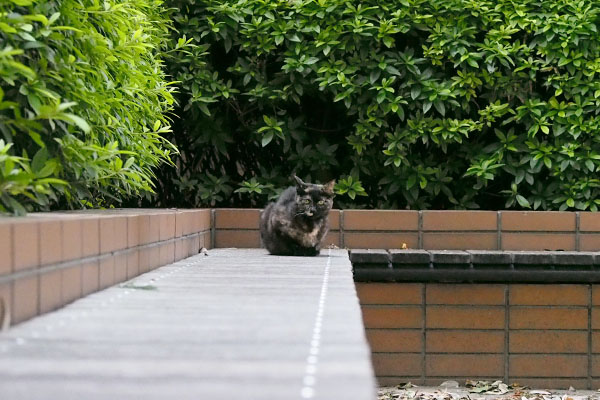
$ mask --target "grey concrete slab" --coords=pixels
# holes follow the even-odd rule
[[[82,400],[144,399],[213,400],[238,398],[249,399],[375,399],[375,382],[348,254],[343,250],[324,250],[320,257],[281,257],[268,255],[264,250],[217,249],[158,269],[127,282],[83,298],[60,310],[39,317],[14,327],[0,335],[0,396],[2,400],[41,399]]]

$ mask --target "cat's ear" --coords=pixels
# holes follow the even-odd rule
[[[296,182],[296,186],[298,191],[300,192],[304,192],[306,190],[307,186],[307,184],[300,179],[300,178],[295,175],[293,175],[294,178]]]
[[[294,178],[298,187],[305,187],[308,185],[298,177],[295,175],[293,175]]]
[[[323,192],[330,196],[330,197],[334,197],[334,187],[336,182],[335,179],[334,179],[323,185]]]

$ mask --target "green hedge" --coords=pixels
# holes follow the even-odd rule
[[[242,0],[234,2],[187,0],[169,0],[169,5],[177,9],[174,18],[177,35],[186,35],[197,47],[168,66],[171,74],[181,82],[174,139],[182,154],[178,170],[165,168],[160,172],[162,202],[177,205],[261,205],[289,182],[292,171],[311,181],[342,177],[337,187],[340,206],[391,208],[515,208],[596,210],[600,201],[597,173],[600,166],[599,103],[600,91],[599,2],[582,0],[416,0],[351,2],[339,0]]]
[[[109,206],[136,195],[153,191],[154,167],[168,160],[174,147],[163,137],[170,129],[165,112],[172,107],[171,88],[162,70],[162,59],[169,35],[169,23],[161,0],[7,0],[0,2],[0,210],[23,213],[27,210],[57,207]]]

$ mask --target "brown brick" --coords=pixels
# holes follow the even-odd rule
[[[119,254],[114,257],[115,259],[115,264],[114,268],[115,272],[115,283],[119,283],[123,282],[127,280],[127,254]]]
[[[423,231],[497,231],[497,212],[493,211],[461,211],[446,210],[442,211],[423,211]]]
[[[367,338],[372,352],[421,352],[423,345],[423,335],[421,330],[389,329],[367,329],[366,332]]]
[[[392,249],[402,248],[404,243],[409,248],[413,249],[418,248],[418,233],[360,233],[356,232],[352,233],[344,232],[344,246],[348,248]]]
[[[504,353],[504,332],[494,331],[488,331],[444,330],[439,331],[435,330],[428,330],[426,334],[426,346],[427,352],[436,353]]]
[[[592,287],[592,304],[595,305],[600,305],[600,285],[596,284],[593,284]]]
[[[576,250],[575,234],[559,234],[537,233],[502,233],[502,250],[563,250],[567,251],[572,250]]]
[[[592,355],[591,375],[594,377],[600,377],[600,355]]]
[[[61,271],[58,270],[43,274],[40,278],[40,313],[45,313],[59,308],[62,304],[62,276]]]
[[[402,231],[418,231],[418,211],[386,210],[344,210],[343,225],[343,230],[371,230]]]
[[[44,220],[39,223],[40,239],[40,264],[45,265],[55,263],[62,261],[62,233],[61,222],[58,220]]]
[[[600,232],[600,214],[596,212],[580,212],[580,217],[579,232]]]
[[[426,298],[427,304],[456,305],[504,305],[505,301],[504,296],[505,286],[497,284],[428,284],[426,287]]]
[[[600,329],[600,308],[596,307],[593,307],[591,311],[592,323],[592,329]]]
[[[160,222],[161,215],[158,213],[149,215],[148,228],[148,234],[146,238],[147,242],[145,243],[154,243],[160,240]]]
[[[466,249],[473,250],[497,250],[498,246],[497,233],[484,233],[480,232],[476,233],[462,233],[458,232],[438,233],[427,233],[423,233],[423,249],[448,250],[462,250]]]
[[[341,235],[339,231],[329,231],[325,237],[323,241],[323,248],[325,248],[330,245],[334,245],[340,247],[341,247]]]
[[[61,270],[62,282],[62,303],[65,304],[69,303],[81,297],[82,295],[82,265],[73,267]]]
[[[588,321],[587,309],[584,309],[546,308],[520,307],[518,308],[510,307],[510,329],[567,329],[572,330],[583,329],[587,329]]]
[[[259,229],[260,210],[254,209],[216,209],[215,224],[217,229]]]
[[[259,231],[249,230],[246,231],[242,230],[217,230],[215,234],[215,247],[220,248],[236,247],[237,248],[260,248],[260,236]]]
[[[578,389],[588,389],[588,384],[587,379],[578,379],[570,378],[566,379],[550,378],[513,378],[511,377],[510,381],[511,383],[515,382],[522,386],[525,386],[533,388],[556,389],[560,389],[565,390],[571,387]],[[593,385],[594,388],[599,387],[600,385]]]
[[[533,212],[527,211],[501,211],[501,219],[502,231],[535,231],[546,232],[544,231],[556,232],[560,231],[565,232],[569,231],[574,232],[576,227],[575,220],[576,214],[572,212],[538,211]]]
[[[64,261],[78,259],[82,257],[83,250],[82,231],[82,223],[80,219],[66,219],[62,221],[62,231],[63,235],[62,246],[62,257]]]
[[[548,355],[550,354],[536,355],[529,354],[525,355],[509,355],[509,375],[512,377],[587,377],[587,356],[583,355]]]
[[[84,296],[88,294],[93,293],[99,290],[99,263],[96,261],[87,263],[82,266],[82,295]]]
[[[186,210],[181,210],[176,213],[176,233],[177,237],[189,235],[191,232],[193,212]]]
[[[187,241],[184,239],[180,239],[176,241],[175,242],[175,261],[179,261],[187,256],[186,251],[187,253]]]
[[[202,247],[200,247],[200,248],[204,247],[208,249],[215,247],[214,243],[212,242],[211,233],[209,232],[205,232],[203,235],[204,243]]]
[[[511,305],[576,305],[587,306],[589,302],[589,294],[587,285],[558,284],[546,285],[522,284],[509,285],[509,301]]]
[[[14,272],[21,270],[39,266],[40,261],[39,256],[39,225],[37,222],[24,220],[26,221],[15,223],[13,226],[13,263]]]
[[[468,307],[446,306],[428,306],[426,313],[427,328],[467,329],[504,329],[505,319],[505,312],[504,308],[496,307]]]
[[[12,224],[0,222],[0,276],[11,273],[13,268],[13,253],[12,230]]]
[[[422,304],[422,295],[423,285],[414,283],[356,283],[357,293],[361,304]]]
[[[422,358],[420,354],[388,354],[376,353],[371,355],[376,376],[421,376],[422,372]]]
[[[99,219],[100,239],[100,253],[102,254],[115,251],[117,248],[117,238],[115,230],[115,217],[105,217]]]
[[[211,221],[212,218],[211,215],[212,210],[208,209],[199,209],[195,210],[196,220],[196,227],[195,232],[203,232],[211,229],[212,224]],[[260,216],[260,210],[249,210],[255,212],[257,212]],[[258,229],[258,222],[255,228]]]
[[[329,215],[329,229],[333,231],[336,231],[340,229],[340,214],[341,216],[340,210],[335,209],[331,209]]]
[[[428,354],[426,357],[426,376],[466,377],[501,377],[504,373],[504,364],[502,355],[481,354],[479,355],[455,354],[450,355],[442,354]]]
[[[100,260],[99,265],[99,285],[100,289],[104,289],[111,286],[115,284],[116,280],[115,279],[115,257],[111,256],[110,257],[106,257]]]
[[[164,244],[159,247],[160,259],[160,266],[166,265],[170,264],[174,262],[174,243],[167,243],[169,244]]]
[[[12,323],[15,324],[26,320],[38,315],[39,284],[37,276],[33,277],[20,279],[13,283],[12,315]]]
[[[174,212],[175,224],[175,238],[180,238],[183,234],[183,220],[182,218],[184,214],[182,211],[176,211]]]
[[[154,246],[149,249],[149,266],[150,270],[153,270],[161,266],[160,259],[160,249],[158,246]]]
[[[512,353],[587,353],[588,341],[587,332],[569,331],[560,331],[545,330],[541,331],[511,331],[509,334],[509,351]]]
[[[397,307],[391,306],[363,306],[362,311],[364,324],[366,328],[421,328],[423,325],[423,316],[422,307],[418,306]]]
[[[165,240],[172,239],[175,235],[176,226],[175,225],[175,215],[172,213],[164,213],[160,215],[160,240]]]
[[[151,243],[150,219],[150,215],[141,215],[138,220],[139,232],[139,245],[143,245]]]
[[[142,216],[135,215],[127,217],[127,247],[130,248],[140,245],[140,224]]]
[[[131,279],[139,275],[140,274],[139,259],[139,255],[140,251],[138,250],[134,250],[127,254],[127,279]]]
[[[0,327],[6,319],[10,323],[11,319],[13,291],[13,287],[12,283],[10,284],[0,284]]]
[[[144,273],[150,270],[150,262],[149,258],[150,254],[150,249],[141,249],[139,252],[139,270],[140,274]]]
[[[83,251],[83,257],[91,256],[99,254],[100,249],[99,218],[86,218],[82,220],[82,229]]]
[[[127,217],[117,217],[114,222],[115,226],[115,234],[116,238],[115,240],[116,250],[121,250],[127,248],[128,240],[128,234],[127,230],[128,228]]]
[[[577,250],[584,251],[600,251],[600,234],[580,234],[579,241],[579,249]]]

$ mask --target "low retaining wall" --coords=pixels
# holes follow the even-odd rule
[[[376,371],[381,384],[394,384],[409,380],[414,383],[435,384],[447,379],[488,378],[548,387],[600,388],[600,292],[596,283],[600,277],[600,214],[587,212],[451,211],[406,211],[332,210],[326,243],[342,248],[399,249],[394,254],[371,250],[366,263],[355,260],[354,270]],[[260,209],[203,209],[198,210],[116,210],[63,213],[33,214],[25,218],[0,218],[0,325],[4,308],[10,310],[13,324],[59,307],[77,298],[198,252],[201,247],[261,248],[259,229]],[[505,251],[545,251],[530,255]],[[502,251],[482,256],[482,250]],[[446,253],[439,250],[467,250]]]
[[[367,337],[371,346],[374,368],[380,385],[393,385],[409,381],[416,384],[436,385],[446,380],[487,379],[545,388],[599,388],[600,384],[600,288],[596,285],[474,284],[406,283],[357,283]]]
[[[582,212],[478,211],[419,211],[355,210],[332,210],[330,217],[330,231],[325,242],[343,248],[399,249],[405,247],[413,249],[529,250],[561,250],[592,251],[600,250],[600,213]],[[261,210],[257,209],[214,209],[215,247],[260,248],[259,221]]]
[[[0,327],[9,320],[14,324],[55,309],[85,295],[121,282],[158,267],[195,254],[203,247],[211,248],[211,210],[115,210],[60,213],[34,213],[25,218],[0,217]]]

